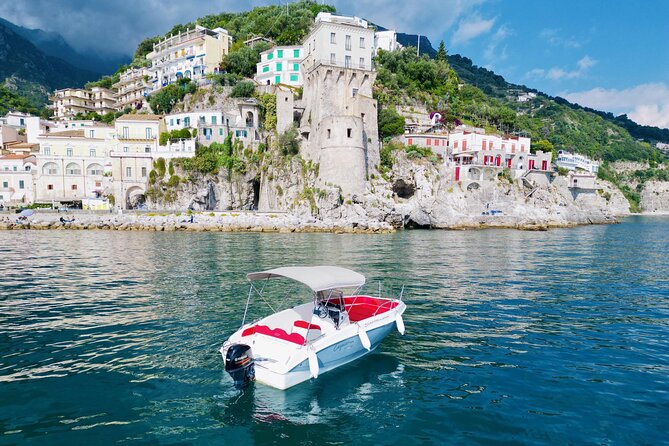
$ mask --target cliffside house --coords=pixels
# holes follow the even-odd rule
[[[255,78],[256,82],[262,85],[266,85],[283,84],[295,87],[299,87],[303,85],[303,78],[301,70],[301,62],[304,57],[304,50],[302,46],[278,46],[260,53],[261,60],[257,65],[257,72]]]

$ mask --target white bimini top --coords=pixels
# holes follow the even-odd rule
[[[308,286],[315,292],[339,288],[359,287],[365,284],[366,279],[363,275],[351,270],[345,268],[333,266],[300,266],[298,267],[283,267],[257,272],[247,274],[247,279],[251,281],[274,278],[288,278],[302,283]]]

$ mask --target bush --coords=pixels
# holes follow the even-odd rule
[[[378,119],[379,137],[383,139],[384,138],[400,135],[404,133],[405,118],[397,113],[395,109],[380,108],[378,115]]]
[[[250,81],[242,81],[235,85],[230,93],[230,97],[237,98],[242,97],[240,98],[245,98],[252,97],[255,92],[255,84]]]
[[[287,129],[284,133],[279,136],[278,141],[278,145],[282,155],[287,156],[291,155],[295,155],[299,153],[298,130],[294,124]]]

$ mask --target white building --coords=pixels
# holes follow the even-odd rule
[[[257,100],[250,98],[237,99],[231,107],[224,110],[208,110],[176,113],[165,116],[166,129],[169,131],[187,128],[191,130],[197,129],[197,139],[201,144],[208,145],[213,142],[223,142],[229,133],[233,134],[233,139],[242,141],[246,147],[260,142],[259,122],[260,110]]]
[[[232,38],[225,29],[219,28],[210,30],[199,25],[193,28],[154,44],[153,51],[148,54],[147,59],[152,63],[148,70],[151,76],[152,90],[156,91],[182,78],[190,78],[197,81],[203,80],[208,73],[218,72],[219,65],[224,57],[229,53],[232,43]]]
[[[9,155],[0,156],[0,205],[6,206],[11,205],[32,203],[34,200],[34,177],[36,166],[36,158],[34,154],[13,154]]]
[[[84,115],[90,112],[94,112],[101,115],[116,112],[116,99],[114,91],[100,87],[95,87],[90,90],[79,88],[68,88],[56,90],[50,98],[51,103],[49,107],[54,110],[54,118],[59,120],[72,119],[79,113]]]
[[[403,47],[397,40],[397,34],[395,30],[388,30],[386,31],[379,31],[374,34],[374,54],[376,54],[380,49],[386,51],[392,52]]]
[[[257,65],[257,73],[255,78],[258,83],[264,85],[272,85],[281,83],[287,85],[298,87],[303,86],[303,78],[300,66],[301,62],[304,57],[304,50],[302,46],[277,46],[261,53],[261,60]]]
[[[119,75],[119,81],[113,85],[117,90],[117,102],[116,104],[117,110],[122,110],[127,107],[136,110],[148,109],[147,97],[152,87],[150,80],[150,74],[147,68],[130,68]]]
[[[114,132],[112,127],[106,126],[97,126],[78,130],[70,130],[54,133],[43,134],[39,136],[40,151],[37,157],[37,172],[35,194],[35,200],[39,202],[78,202],[85,198],[94,198],[104,193],[110,179],[104,176],[111,174],[111,164],[109,160],[109,149],[114,139]]]
[[[330,13],[321,12],[316,16],[314,28],[304,41],[303,46],[306,51],[306,58],[303,62],[303,69],[311,70],[320,65],[328,65],[346,68],[352,68],[364,70],[373,70],[372,62],[374,43],[374,30],[369,27],[366,21],[357,17],[347,17],[334,15]]]
[[[581,170],[587,171],[593,173],[597,173],[599,167],[599,163],[579,154],[573,154],[566,151],[560,150],[555,164],[559,167],[568,169],[572,171]]]

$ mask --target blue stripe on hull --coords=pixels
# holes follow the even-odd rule
[[[358,334],[348,338],[317,352],[320,374],[345,364],[361,357],[370,352],[363,347]],[[370,351],[375,349],[381,342],[396,326],[395,321],[386,325],[379,327],[367,332],[371,345]],[[298,372],[309,371],[309,364],[307,359],[292,369],[289,373]]]

